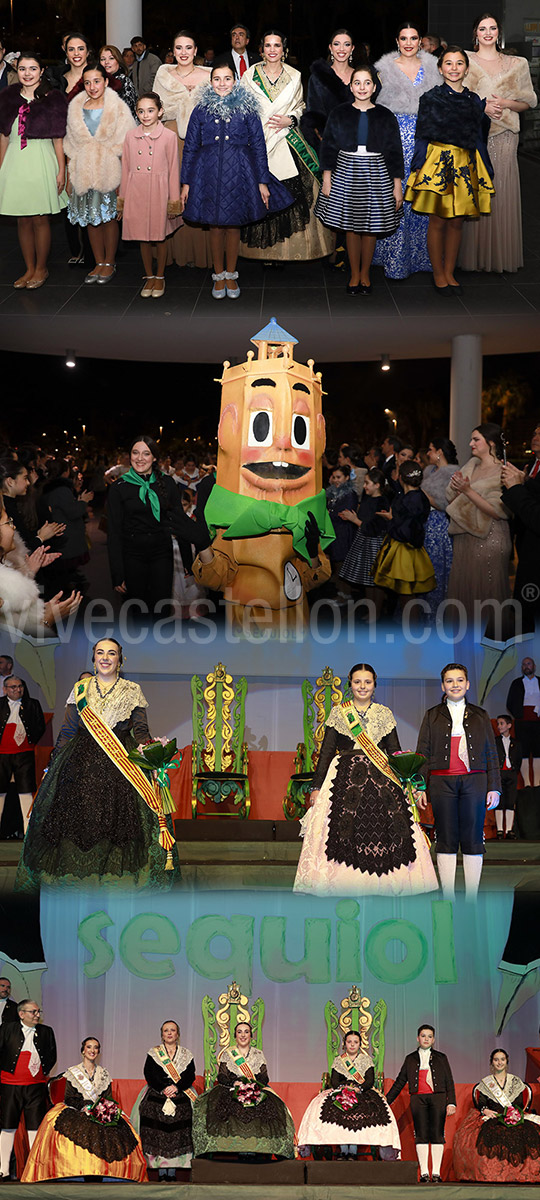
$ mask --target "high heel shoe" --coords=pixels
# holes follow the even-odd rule
[[[240,296],[240,289],[238,285],[235,289],[229,289],[226,284],[226,293],[228,298],[235,299]],[[225,277],[226,281],[238,279],[238,271],[233,272],[225,272]]]
[[[218,300],[226,298],[227,290],[225,286],[223,289],[217,289],[213,285],[212,292],[212,297]],[[225,280],[228,274],[224,271],[218,274],[213,273],[212,276],[214,283]]]

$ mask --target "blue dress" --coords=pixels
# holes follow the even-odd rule
[[[183,216],[189,222],[214,226],[232,226],[239,227],[263,220],[270,213],[284,210],[293,204],[293,197],[287,188],[269,172],[265,139],[256,98],[238,83],[227,96],[219,97],[210,84],[205,87],[200,101],[191,115],[187,129],[182,158],[181,183],[190,185]],[[268,210],[263,202],[258,188],[261,183],[268,184],[270,195]]]
[[[398,228],[393,236],[377,242],[373,261],[373,265],[383,265],[386,277],[393,279],[403,279],[416,272],[425,271],[431,272],[432,268],[427,249],[427,238],[428,216],[414,212],[409,203],[405,203],[403,211],[403,217]],[[410,171],[415,142],[416,114],[396,113],[403,147],[405,173],[403,184],[404,190]],[[424,80],[424,69],[421,65],[413,83],[413,87],[420,87]]]

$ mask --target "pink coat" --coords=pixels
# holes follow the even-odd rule
[[[180,212],[180,172],[177,137],[175,133],[158,123],[148,135],[138,126],[130,131],[125,138],[122,159],[122,175],[119,194],[119,208],[123,213],[123,226],[122,235],[125,240],[148,241],[161,241],[183,224],[181,216],[170,214]]]

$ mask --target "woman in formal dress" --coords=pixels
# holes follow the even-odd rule
[[[490,1055],[491,1072],[473,1088],[473,1106],[455,1134],[453,1145],[453,1165],[457,1180],[472,1180],[481,1182],[512,1183],[540,1183],[540,1117],[527,1111],[531,1103],[531,1091],[519,1077],[508,1071],[508,1054],[504,1049],[495,1048]]]
[[[359,663],[352,667],[348,677],[353,699],[334,706],[329,715],[313,783],[311,806],[303,820],[303,844],[293,891],[318,895],[408,895],[436,890],[438,885],[425,838],[414,818],[408,800],[391,766],[391,755],[400,751],[395,719],[390,709],[375,702],[376,673],[370,664]]]
[[[122,648],[115,639],[104,638],[93,647],[94,677],[76,682],[68,699],[66,717],[47,770],[36,795],[17,875],[16,888],[31,891],[46,883],[65,886],[166,887],[173,880],[173,870],[167,868],[165,819],[156,804],[154,788],[148,777],[127,759],[127,751],[150,739],[146,714],[147,702],[139,685],[121,677]]]
[[[432,563],[436,580],[436,588],[426,596],[430,611],[429,620],[435,620],[439,605],[445,599],[452,560],[452,541],[448,532],[448,526],[446,490],[458,463],[456,449],[453,442],[445,436],[435,436],[429,444],[427,452],[428,465],[425,469],[421,486],[431,505],[425,528],[424,546]]]
[[[50,216],[59,212],[67,206],[65,187],[65,159],[62,139],[66,131],[67,106],[64,98],[47,83],[39,56],[32,53],[22,53],[17,64],[18,82],[7,87],[0,93],[0,216],[16,217],[19,243],[26,270],[12,285],[17,289],[33,290],[41,287],[48,277],[47,263],[51,245]]]
[[[331,38],[328,48],[328,57],[315,60],[311,66],[308,84],[306,105],[300,121],[301,132],[318,154],[328,116],[338,104],[351,103],[350,83],[353,71],[354,44],[351,33],[343,28],[335,31]]]
[[[322,227],[313,214],[313,205],[319,189],[319,164],[317,156],[310,148],[300,132],[299,123],[305,107],[300,73],[286,63],[287,41],[278,30],[269,30],[263,36],[261,47],[263,61],[252,66],[242,76],[241,85],[254,93],[260,103],[270,172],[285,185],[294,198],[294,204],[283,212],[271,214],[264,220],[245,227],[242,233],[240,255],[269,261],[298,259],[308,260],[324,257],[333,250],[333,234]]]
[[[374,64],[381,80],[381,90],[376,99],[376,103],[384,106],[394,113],[398,121],[404,156],[404,181],[408,179],[415,143],[415,128],[420,96],[442,82],[438,71],[436,59],[433,55],[420,49],[420,34],[416,27],[407,23],[397,32],[397,49],[386,54]],[[420,271],[432,271],[427,246],[428,215],[416,212],[406,204],[401,223],[393,236],[377,243],[373,261],[375,265],[382,265],[387,278],[401,279]]]
[[[127,72],[124,60],[119,49],[113,45],[106,45],[101,47],[98,57],[100,64],[105,68],[110,84],[128,107],[134,119],[137,120],[137,94],[133,83]]]
[[[453,555],[447,591],[447,598],[461,602],[468,618],[474,618],[477,604],[489,601],[501,604],[510,598],[509,570],[511,550],[508,512],[501,500],[502,443],[500,426],[485,422],[473,430],[470,443],[471,458],[462,468],[453,474],[447,489],[447,512],[450,522],[448,530],[453,542]]]
[[[294,1124],[290,1113],[283,1101],[270,1089],[267,1065],[263,1051],[251,1046],[252,1030],[249,1023],[239,1022],[234,1029],[235,1042],[220,1053],[217,1084],[195,1102],[193,1113],[193,1139],[195,1156],[202,1156],[215,1153],[231,1153],[243,1156],[256,1154],[280,1158],[294,1158]]]
[[[517,157],[521,113],[537,106],[538,99],[531,80],[527,59],[501,52],[499,22],[490,13],[484,13],[475,24],[473,32],[473,51],[469,53],[468,88],[486,101],[486,114],[491,120],[487,146],[493,167],[495,192],[490,216],[480,216],[479,222],[465,222],[459,264],[467,271],[516,272],[523,264],[522,228],[520,183]]]
[[[382,1159],[397,1159],[400,1153],[400,1138],[396,1120],[383,1095],[375,1089],[375,1075],[373,1061],[369,1055],[361,1050],[361,1040],[358,1032],[350,1031],[344,1035],[342,1052],[334,1058],[331,1069],[330,1086],[312,1100],[302,1118],[298,1134],[300,1151],[311,1146],[340,1144],[342,1157],[355,1157],[359,1145],[379,1146]]]
[[[81,1046],[82,1061],[64,1072],[65,1086],[64,1101],[53,1106],[46,1115],[39,1128],[21,1179],[22,1183],[33,1183],[53,1179],[91,1176],[129,1180],[139,1183],[147,1181],[146,1165],[140,1142],[131,1124],[113,1101],[111,1075],[97,1061],[101,1048],[98,1038],[86,1037]]]
[[[180,1044],[180,1030],[176,1021],[167,1021],[161,1026],[161,1043],[149,1049],[144,1066],[144,1075],[148,1088],[141,1101],[139,1110],[142,1147],[149,1166],[158,1169],[160,1179],[175,1179],[176,1168],[190,1168],[193,1150],[192,1135],[192,1104],[197,1094],[193,1088],[195,1077],[195,1065],[192,1053]]]
[[[179,158],[181,167],[185,139],[189,119],[198,101],[198,89],[209,82],[211,68],[196,64],[197,47],[194,36],[188,30],[181,30],[174,39],[173,48],[176,65],[164,64],[159,67],[152,88],[160,96],[163,108],[163,125],[175,131],[178,137]],[[209,233],[202,228],[187,222],[169,240],[167,263],[175,262],[180,266],[194,266],[202,268],[212,267],[212,253]]]

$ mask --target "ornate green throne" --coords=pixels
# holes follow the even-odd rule
[[[384,1080],[385,1035],[384,1030],[387,1013],[387,1007],[384,999],[380,999],[374,1004],[373,1013],[369,1012],[371,1003],[370,999],[362,995],[357,985],[353,985],[348,995],[341,1000],[340,1013],[332,1000],[327,1001],[324,1012],[327,1032],[327,1068],[329,1073],[333,1060],[341,1052],[343,1036],[348,1032],[358,1033],[361,1040],[361,1049],[373,1058],[375,1072],[375,1087],[382,1089]]]
[[[326,666],[314,685],[307,679],[302,682],[304,741],[298,743],[294,760],[294,773],[290,778],[283,806],[285,817],[290,820],[302,818],[306,810],[306,799],[312,788],[313,775],[316,768],[324,735],[325,722],[333,705],[340,703],[343,698],[340,677],[335,676],[331,666]]]
[[[195,675],[191,679],[193,736],[192,751],[192,816],[236,817],[245,818],[249,816],[250,802],[248,775],[248,748],[244,740],[247,681],[243,676],[235,682],[223,664],[219,662],[207,676],[204,684],[199,676]]]
[[[234,980],[225,992],[218,997],[218,1009],[209,994],[204,997],[202,1002],[204,1059],[204,1073],[205,1089],[213,1087],[217,1076],[219,1053],[233,1041],[235,1025],[240,1022],[250,1022],[252,1029],[252,1045],[262,1050],[262,1027],[265,1011],[264,1002],[260,997],[252,1003],[250,1012],[248,999],[241,991]]]

